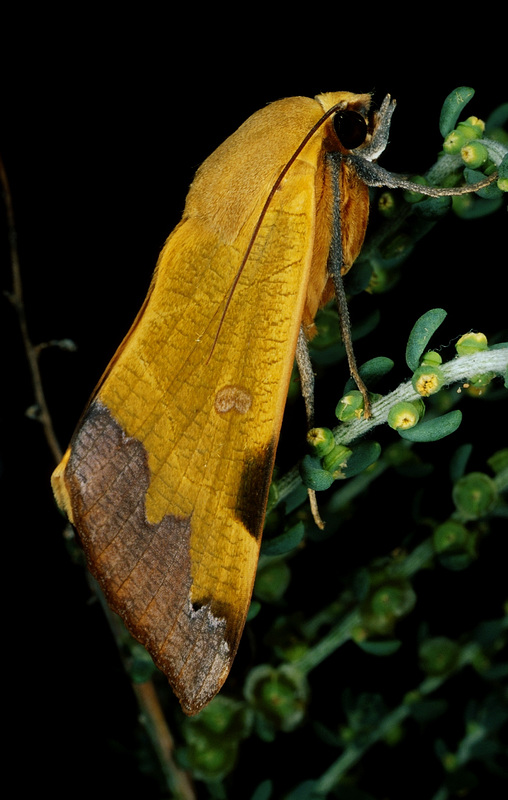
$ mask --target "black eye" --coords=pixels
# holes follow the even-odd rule
[[[364,143],[367,133],[367,125],[362,115],[356,111],[348,110],[337,112],[334,118],[334,123],[335,131],[343,147],[347,149],[352,150]]]

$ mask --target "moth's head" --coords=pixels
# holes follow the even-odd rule
[[[356,94],[348,92],[336,92],[318,95],[316,99],[322,107],[325,113],[331,113],[326,122],[326,129],[327,149],[331,151],[337,151],[343,154],[349,154],[354,151],[369,147],[381,122],[381,114],[375,109],[371,109],[372,94]]]

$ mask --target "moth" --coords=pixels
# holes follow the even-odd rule
[[[387,95],[379,110],[371,110],[371,95],[340,92],[278,100],[255,113],[201,165],[190,188],[182,219],[163,246],[144,304],[105,371],[51,480],[57,502],[76,529],[91,569],[111,605],[165,673],[186,714],[195,714],[216,695],[228,675],[241,637],[252,594],[267,499],[291,371],[296,354],[310,425],[312,421],[313,375],[306,342],[315,332],[314,318],[319,308],[336,295],[351,373],[365,397],[365,414],[370,414],[369,398],[354,361],[342,276],[351,268],[363,245],[369,210],[369,186],[401,187],[432,195],[459,193],[476,188],[445,190],[421,186],[386,172],[375,163],[386,146],[395,103]]]

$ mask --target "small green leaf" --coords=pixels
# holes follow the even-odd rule
[[[461,422],[462,416],[462,412],[458,410],[454,410],[440,417],[422,422],[413,428],[403,431],[399,430],[398,432],[401,437],[410,441],[417,442],[426,442],[435,441],[445,437],[456,431]]]
[[[493,507],[498,499],[498,490],[495,482],[491,477],[484,473],[480,472],[471,472],[460,478],[455,484],[453,488],[452,494],[455,505],[458,511],[464,519],[477,519],[486,515]]]
[[[267,779],[260,783],[252,795],[251,800],[269,800],[272,796],[273,785],[271,780]]]
[[[311,800],[315,797],[317,799],[319,795],[314,793],[314,788],[317,791],[318,786],[317,781],[312,780],[308,780],[299,785],[288,794],[285,796],[286,800]]]
[[[450,464],[450,477],[453,483],[455,482],[464,475],[467,463],[471,455],[473,448],[472,444],[466,443],[459,446],[453,455]]]
[[[411,332],[408,341],[406,349],[406,362],[408,366],[412,371],[416,370],[420,363],[420,359],[427,347],[429,341],[433,334],[445,319],[447,312],[440,308],[436,308],[429,311],[418,319]]]
[[[453,197],[452,202],[454,212],[462,219],[477,219],[491,214],[501,207],[502,203],[502,196],[491,200],[477,198],[474,194],[466,194]]]
[[[378,459],[381,453],[381,446],[376,442],[371,442],[365,441],[355,445],[352,454],[349,458],[344,472],[346,477],[350,478],[362,472],[366,469]]]
[[[390,359],[386,357],[376,357],[364,363],[359,369],[360,376],[369,388],[379,380],[393,368],[394,362]],[[343,394],[348,394],[349,390],[356,389],[356,384],[353,378],[350,378],[346,384]]]
[[[508,103],[503,103],[494,110],[489,116],[486,122],[486,131],[490,134],[491,130],[499,128],[503,128],[508,121]]]
[[[370,654],[380,656],[388,656],[398,651],[401,645],[401,640],[380,640],[374,641],[366,639],[357,643],[361,649]]]
[[[422,200],[415,208],[414,213],[427,220],[438,220],[447,214],[452,205],[452,198],[444,196],[442,197],[428,197]]]
[[[303,459],[300,466],[300,475],[305,486],[316,491],[322,491],[330,487],[334,481],[333,476],[321,467],[321,460],[306,454]]]
[[[508,178],[508,154],[503,157],[503,158],[498,168],[499,179],[500,178],[504,178],[504,179]]]
[[[489,200],[493,200],[503,196],[503,194],[498,188],[495,182],[478,190],[476,193],[479,197]],[[464,170],[464,176],[468,184],[473,184],[485,179],[485,175],[480,171],[466,167]]]
[[[450,93],[444,102],[441,112],[439,125],[440,133],[444,137],[453,130],[462,111],[475,94],[475,90],[469,87],[459,87]]]
[[[251,621],[257,616],[261,609],[261,603],[256,600],[252,600],[249,609],[247,616],[247,621]]]
[[[273,556],[282,555],[296,548],[302,540],[306,529],[301,521],[287,531],[272,539],[263,540],[261,548],[262,555]]]

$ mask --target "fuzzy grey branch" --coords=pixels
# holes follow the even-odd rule
[[[379,425],[386,423],[389,411],[397,402],[418,400],[422,398],[414,389],[411,380],[402,384],[393,391],[372,404],[372,417],[367,420],[361,419],[341,424],[334,429],[335,440],[337,444],[347,445]],[[479,352],[472,355],[458,357],[445,364],[440,365],[440,370],[445,379],[445,385],[451,385],[458,382],[470,380],[476,375],[486,373],[494,373],[499,376],[503,376],[508,370],[508,347]]]

